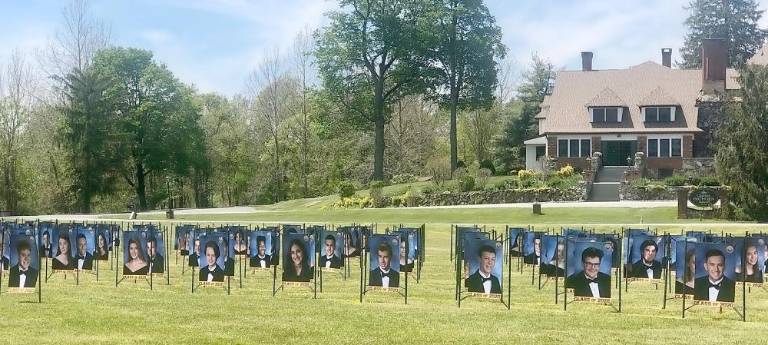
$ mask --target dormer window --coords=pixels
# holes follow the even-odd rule
[[[619,107],[590,107],[592,118],[592,123],[615,123],[622,122],[623,108]]]
[[[658,122],[656,123],[665,122],[675,122],[675,113],[676,107],[664,106],[659,107],[643,107],[645,122]]]

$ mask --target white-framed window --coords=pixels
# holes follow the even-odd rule
[[[651,138],[647,140],[647,157],[655,158],[682,157],[682,138]]]
[[[619,107],[591,107],[590,110],[593,123],[617,123],[622,122],[623,114],[623,108]]]
[[[645,122],[674,122],[676,117],[676,107],[669,106],[658,107],[642,107]]]
[[[558,146],[557,150],[558,154],[558,157],[572,158],[585,157],[589,157],[591,154],[591,139],[558,139]]]

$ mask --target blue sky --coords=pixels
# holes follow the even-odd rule
[[[243,92],[247,75],[257,64],[262,55],[278,47],[286,53],[297,33],[305,28],[315,29],[325,24],[324,12],[337,8],[335,0],[90,0],[92,13],[112,27],[112,44],[153,50],[157,60],[165,63],[182,81],[194,84],[202,91],[232,95]],[[595,69],[622,68],[650,60],[660,62],[660,48],[673,47],[673,59],[677,58],[685,34],[686,0],[485,0],[502,29],[509,56],[520,70],[526,67],[533,52],[549,59],[559,68],[573,69],[580,68],[579,52],[587,50],[595,52],[594,65]],[[43,48],[61,23],[61,13],[68,0],[0,0],[0,63],[5,62],[14,47],[27,52]]]

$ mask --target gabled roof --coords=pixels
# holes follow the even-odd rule
[[[556,71],[555,86],[551,95],[546,96],[542,105],[542,110],[537,116],[540,121],[539,134],[556,133],[586,133],[701,132],[697,126],[698,114],[696,102],[702,87],[702,69],[672,69],[650,61],[625,69],[582,71]],[[674,123],[644,123],[640,107],[648,105],[671,105],[678,106]],[[623,121],[619,124],[604,124],[592,123],[589,115],[589,106],[625,106]],[[726,89],[739,88],[734,78],[738,75],[735,70],[729,69],[726,74]]]
[[[680,103],[666,92],[664,89],[659,86],[644,97],[637,105],[641,107],[646,106],[680,106]]]
[[[599,107],[603,106],[608,107],[623,107],[627,105],[614,91],[607,87],[606,87],[584,106],[591,107]]]

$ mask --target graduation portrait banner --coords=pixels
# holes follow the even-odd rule
[[[147,246],[147,236],[145,231],[135,230],[123,231],[123,256],[124,260],[123,271],[123,276],[146,276],[149,272],[149,262],[148,255],[146,250]]]
[[[566,278],[565,287],[572,290],[575,297],[600,299],[610,299],[612,286],[611,281],[611,276],[613,253],[613,244],[610,242],[603,242],[570,238],[567,241],[566,251],[567,250]]]
[[[693,286],[693,295],[695,301],[730,303],[735,302],[735,290],[736,272],[735,270],[739,255],[733,243],[703,243],[699,242],[694,244],[695,250],[695,278]]]
[[[283,235],[283,272],[282,279],[284,282],[307,283],[314,279],[315,255],[316,244],[314,236],[296,232],[298,233],[288,233]]]
[[[341,269],[345,263],[344,257],[345,239],[344,233],[341,231],[333,231],[325,229],[322,229],[318,234],[319,241],[318,241],[320,252],[319,267],[326,269]]]
[[[464,243],[464,261],[469,273],[464,284],[468,292],[484,294],[502,294],[503,282],[503,267],[504,249],[502,243],[485,238],[480,237],[476,237],[468,240]]]
[[[276,241],[277,235],[274,231],[260,230],[251,231],[250,237],[249,250],[250,253],[249,266],[253,268],[267,269],[271,267],[277,259],[275,258],[277,245]]]
[[[400,261],[396,258],[400,258],[400,238],[399,234],[374,234],[369,239],[369,245],[368,250],[370,254],[369,259],[369,263],[368,286],[388,288],[398,288],[400,285]]]
[[[40,265],[39,248],[33,229],[25,229],[25,231],[19,232],[11,232],[9,235],[9,244],[8,253],[9,259],[8,288],[33,289],[37,286],[41,269]]]

